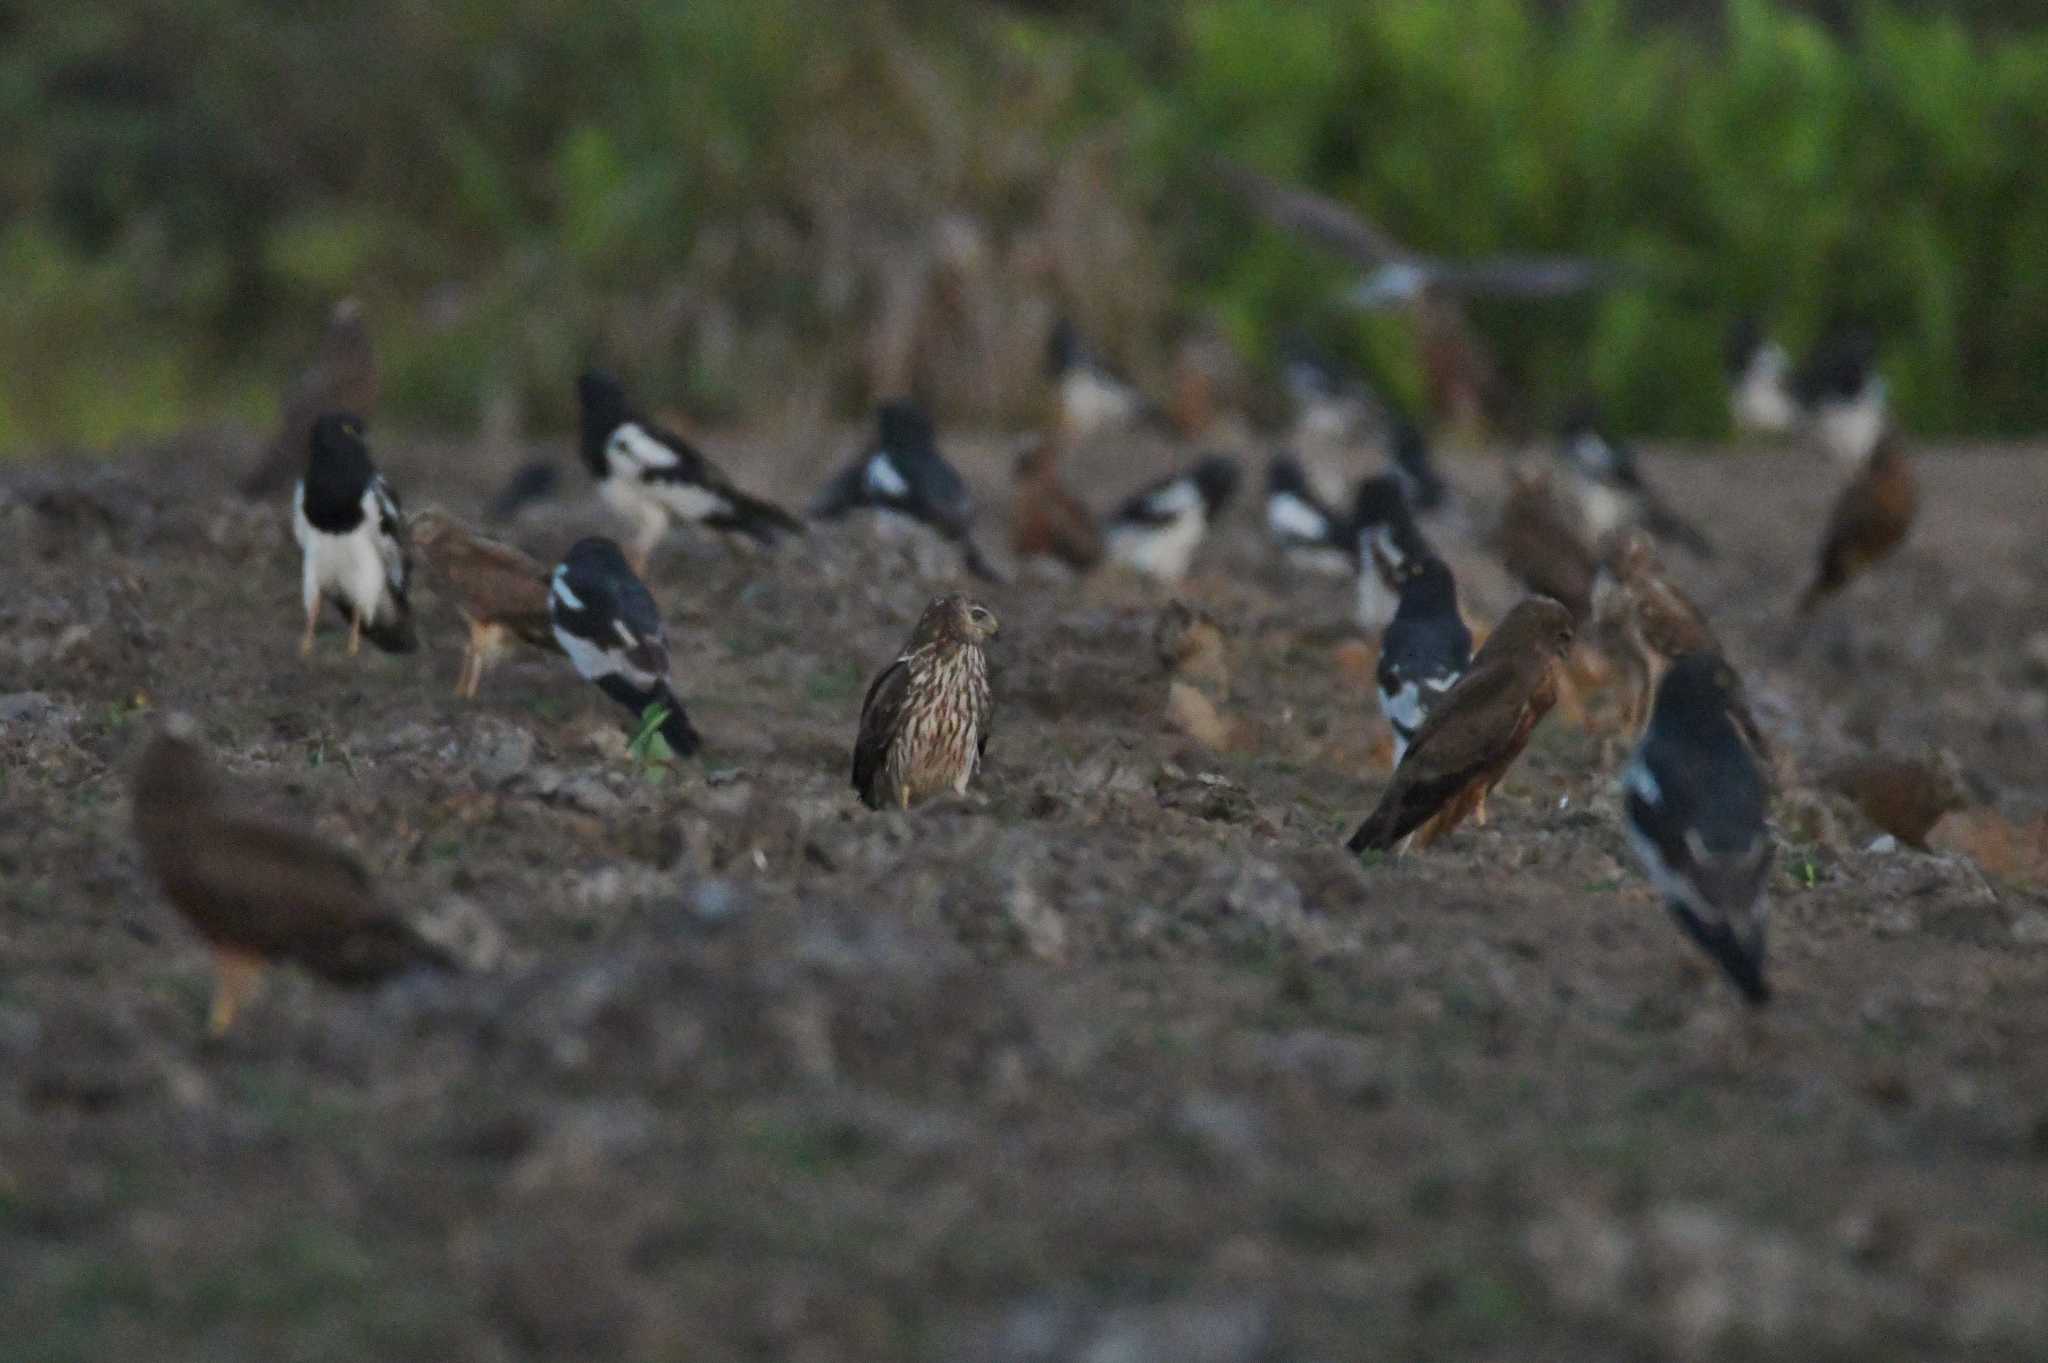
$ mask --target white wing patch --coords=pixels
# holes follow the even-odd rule
[[[629,422],[620,426],[612,435],[606,446],[607,461],[615,472],[633,472],[674,467],[679,461],[677,454],[636,423]]]
[[[1325,518],[1314,508],[1293,493],[1281,492],[1268,497],[1267,516],[1269,528],[1277,537],[1320,542],[1327,536],[1329,526]]]
[[[552,595],[571,611],[581,612],[585,606],[569,587],[566,579],[567,565],[557,566],[553,576]]]
[[[1638,760],[1630,765],[1623,777],[1623,789],[1635,794],[1651,807],[1660,806],[1662,801],[1661,787],[1645,762]]]
[[[899,471],[886,451],[879,451],[869,459],[864,472],[864,481],[872,494],[891,499],[902,499],[909,493],[909,484]]]

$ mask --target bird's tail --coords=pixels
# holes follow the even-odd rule
[[[1346,844],[1348,850],[1355,854],[1373,851],[1383,852],[1392,850],[1402,835],[1397,829],[1397,812],[1385,800],[1361,824]]]
[[[491,522],[503,522],[511,519],[527,506],[547,498],[555,491],[560,479],[559,471],[552,462],[541,460],[528,463],[515,472],[491,503],[487,516]]]
[[[863,490],[864,467],[861,461],[855,461],[839,472],[817,495],[808,508],[808,514],[815,519],[831,519],[842,515],[864,504],[866,500]]]
[[[670,687],[662,685],[655,700],[668,710],[660,730],[663,739],[678,758],[694,756],[702,746],[701,737],[692,725],[683,704]]]
[[[764,545],[773,545],[782,535],[807,533],[802,522],[776,505],[735,491],[726,493],[731,509],[718,519],[719,528],[732,530],[746,535]]]
[[[1712,545],[1699,529],[1661,503],[1652,502],[1647,509],[1645,520],[1646,526],[1654,536],[1678,543],[1699,559],[1711,559],[1715,552]]]

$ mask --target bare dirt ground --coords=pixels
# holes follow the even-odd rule
[[[0,471],[0,1358],[1039,1360],[1236,1363],[1240,1360],[2043,1357],[2048,1338],[2048,893],[1947,854],[1865,850],[1876,832],[1816,774],[1860,751],[1952,751],[1973,799],[2019,821],[2047,808],[2048,465],[2037,450],[1921,451],[1926,515],[1900,557],[1852,591],[1851,622],[1782,661],[1784,621],[1839,474],[1803,451],[1648,460],[1654,476],[1724,543],[1714,562],[1672,564],[1714,616],[1788,762],[1772,946],[1779,1001],[1753,1025],[1670,925],[1626,854],[1612,789],[1619,751],[1553,715],[1494,802],[1494,819],[1424,855],[1363,867],[1339,847],[1380,787],[1378,714],[1346,654],[1348,589],[1277,569],[1243,500],[1186,588],[1229,632],[1236,749],[1213,754],[1169,729],[1150,639],[1158,592],[1032,572],[982,594],[1002,618],[992,762],[972,797],[907,816],[862,811],[844,774],[863,688],[953,568],[943,550],[838,526],[770,556],[675,536],[651,573],[708,757],[654,781],[625,755],[620,712],[540,654],[499,667],[474,705],[453,700],[459,629],[429,600],[423,655],[297,658],[298,572],[280,508],[242,508],[223,492],[246,450],[194,438],[186,447]],[[190,710],[235,777],[368,859],[388,895],[489,966],[456,982],[349,995],[282,973],[223,1045],[203,1041],[207,958],[145,877],[127,827],[126,778],[151,716]],[[384,439],[376,449],[408,499],[473,515],[513,455]],[[717,442],[741,481],[803,501],[824,451]],[[510,534],[550,558],[599,513],[575,473],[565,500]],[[1434,528],[1487,617],[1513,596],[1453,523]],[[998,442],[956,442],[1001,544],[1005,459]],[[1104,506],[1168,455],[1080,460],[1074,480]],[[1480,458],[1451,464],[1482,522],[1499,478]]]

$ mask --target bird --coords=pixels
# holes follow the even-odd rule
[[[1235,492],[1241,474],[1235,461],[1225,456],[1210,454],[1193,467],[1150,484],[1126,500],[1111,519],[1104,538],[1109,559],[1148,576],[1171,582],[1183,577],[1208,530]]]
[[[1648,534],[1633,526],[1610,535],[1593,585],[1591,613],[1596,637],[1632,682],[1624,716],[1631,733],[1647,722],[1655,690],[1672,658],[1691,652],[1720,652],[1720,647],[1701,609],[1668,577]]]
[[[1766,333],[1754,317],[1743,316],[1731,325],[1725,346],[1724,359],[1732,423],[1740,435],[1783,435],[1799,427],[1805,417],[1790,388],[1792,361],[1785,348]]]
[[[973,541],[970,528],[976,510],[966,482],[938,450],[932,423],[920,407],[908,399],[882,402],[877,413],[877,438],[826,484],[809,508],[812,517],[831,521],[859,508],[870,508],[920,522],[962,549],[968,571],[987,580],[1000,580]]]
[[[1622,780],[1624,826],[1629,843],[1680,926],[1721,967],[1748,1003],[1760,1006],[1771,997],[1764,973],[1767,880],[1774,849],[1765,824],[1769,788],[1730,715],[1741,690],[1734,671],[1717,653],[1695,652],[1676,658],[1659,685],[1650,723]]]
[[[689,522],[745,536],[770,546],[782,535],[803,532],[802,523],[783,509],[740,491],[714,463],[679,436],[635,413],[618,379],[607,371],[592,368],[579,375],[580,451],[607,504],[633,528],[628,560],[643,572],[655,544],[673,522]]]
[[[1484,824],[1486,799],[1523,750],[1535,728],[1557,701],[1561,665],[1573,646],[1574,630],[1571,611],[1552,599],[1531,596],[1516,605],[1500,622],[1457,683],[1437,702],[1413,736],[1378,803],[1346,844],[1355,853],[1429,846],[1471,815]]]
[[[551,652],[562,651],[555,638],[549,609],[550,583],[548,567],[515,546],[476,533],[439,508],[429,508],[409,518],[412,542],[428,579],[455,604],[469,629],[456,696],[474,700],[486,666],[504,650],[510,637]]]
[[[1310,445],[1346,445],[1362,439],[1378,422],[1381,404],[1372,391],[1360,381],[1340,373],[1335,361],[1305,332],[1296,329],[1283,336],[1278,344],[1282,381],[1293,411],[1293,440]]]
[[[1556,450],[1579,502],[1588,541],[1596,544],[1618,529],[1639,524],[1662,539],[1673,540],[1698,558],[1712,558],[1712,545],[1700,531],[1672,510],[1643,478],[1632,448],[1603,432],[1590,408],[1582,406],[1567,419]]]
[[[1066,439],[1082,442],[1105,430],[1126,428],[1140,424],[1164,425],[1164,418],[1156,404],[1088,348],[1075,325],[1064,317],[1056,322],[1047,342],[1047,373],[1055,386],[1061,430]]]
[[[349,622],[348,655],[356,656],[362,637],[389,653],[410,653],[418,647],[408,596],[411,575],[410,546],[398,495],[376,469],[367,450],[361,420],[350,413],[324,413],[311,427],[309,462],[294,496],[293,531],[302,552],[302,593],[306,622],[299,653],[310,656],[321,605],[330,596]]]
[[[1394,762],[1398,765],[1421,725],[1464,673],[1472,659],[1472,637],[1459,612],[1453,573],[1443,561],[1431,555],[1418,555],[1405,561],[1396,573],[1400,588],[1400,605],[1382,637],[1376,675],[1381,710],[1394,735]]]
[[[1351,531],[1351,518],[1328,506],[1315,492],[1300,461],[1289,452],[1276,453],[1268,463],[1265,510],[1268,532],[1274,544],[1289,561],[1310,570],[1341,574],[1351,572],[1357,564],[1358,543]]]
[[[350,411],[365,419],[373,415],[379,395],[379,375],[363,309],[357,300],[347,297],[335,303],[313,360],[295,376],[281,401],[279,423],[255,468],[237,485],[242,496],[253,499],[267,497],[288,487],[305,454],[315,420],[328,411]]]
[[[458,962],[379,900],[365,866],[349,852],[299,829],[239,812],[228,798],[188,716],[172,715],[149,741],[136,768],[132,797],[133,827],[146,864],[172,905],[211,947],[215,981],[208,1030],[216,1039],[226,1033],[272,963],[290,962],[335,985],[366,986],[412,971],[455,972]]]
[[[935,597],[925,608],[899,656],[873,680],[865,696],[852,758],[851,783],[864,804],[875,810],[892,805],[903,809],[947,790],[962,796],[986,754],[993,710],[985,646],[999,631],[999,622],[990,610],[959,593]]]
[[[1876,337],[1867,327],[1840,321],[1824,331],[1790,379],[1790,393],[1824,449],[1839,462],[1853,466],[1864,463],[1889,428],[1887,386],[1877,367],[1878,349]]]
[[[1094,567],[1103,556],[1102,535],[1092,511],[1060,480],[1057,467],[1060,451],[1058,440],[1037,435],[1029,440],[1014,460],[1012,548],[1018,558],[1051,557],[1082,573]]]
[[[1598,563],[1594,552],[1584,541],[1574,520],[1558,505],[1546,470],[1526,465],[1509,469],[1510,488],[1491,544],[1503,564],[1529,591],[1562,602],[1580,622],[1587,618]]]
[[[543,459],[527,462],[515,471],[491,501],[485,520],[493,523],[502,523],[516,517],[528,506],[545,500],[554,494],[560,483],[560,471],[553,461]]]
[[[554,639],[581,676],[643,721],[649,708],[658,703],[666,712],[658,731],[677,757],[696,754],[702,743],[672,685],[671,661],[666,634],[652,595],[632,570],[616,542],[602,536],[579,539],[551,574],[548,605]]]
[[[1362,628],[1374,634],[1384,630],[1397,612],[1400,595],[1398,574],[1401,566],[1412,559],[1435,556],[1411,516],[1400,479],[1391,473],[1362,479],[1355,493],[1349,526],[1358,574],[1356,619]]]
[[[1838,496],[1821,545],[1816,576],[1797,604],[1797,615],[1806,616],[1825,598],[1842,588],[1855,575],[1891,553],[1910,531],[1917,505],[1917,490],[1911,468],[1896,436],[1888,431],[1878,442],[1867,463]]]
[[[1448,499],[1448,486],[1434,465],[1427,437],[1415,423],[1399,412],[1391,412],[1387,424],[1390,460],[1389,470],[1400,482],[1409,507],[1418,515],[1427,515],[1443,507]]]

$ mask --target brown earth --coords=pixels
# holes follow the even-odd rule
[[[279,508],[244,509],[223,492],[249,443],[195,439],[181,447],[0,473],[0,1357],[349,1359],[1236,1360],[2042,1357],[2048,1338],[2048,893],[1950,854],[1867,850],[1878,831],[1816,774],[1864,754],[1951,755],[1973,802],[2023,826],[2047,810],[2048,466],[2037,451],[1923,451],[1926,517],[1906,548],[1785,659],[1785,619],[1837,474],[1804,451],[1650,460],[1652,474],[1724,547],[1712,563],[1671,565],[1716,620],[1785,759],[1772,944],[1778,1003],[1753,1020],[1675,932],[1626,855],[1611,787],[1621,747],[1552,717],[1493,803],[1493,821],[1410,859],[1360,866],[1338,844],[1378,791],[1383,732],[1350,650],[1348,588],[1279,571],[1241,504],[1186,588],[1228,636],[1229,685],[1207,689],[1231,746],[1214,754],[1169,724],[1150,588],[1031,572],[982,594],[1002,617],[992,763],[970,797],[907,816],[862,811],[844,775],[862,690],[953,567],[945,550],[849,524],[767,556],[678,535],[652,571],[708,758],[655,780],[626,756],[619,714],[548,656],[501,664],[474,705],[453,700],[459,632],[431,603],[424,655],[346,659],[331,629],[310,663],[296,657],[298,572]],[[189,710],[239,781],[366,857],[389,895],[488,969],[356,996],[281,973],[224,1044],[203,1041],[207,959],[145,878],[127,827],[126,776],[155,710]],[[411,502],[475,511],[513,455],[384,441],[383,461]],[[813,443],[717,442],[741,481],[802,501],[830,454]],[[565,505],[528,515],[512,535],[547,557],[598,516],[575,475]],[[1453,522],[1435,527],[1485,619],[1513,597]],[[1104,506],[1169,454],[1081,459],[1072,481]],[[998,546],[1003,442],[960,442]],[[1501,480],[1477,457],[1453,466],[1477,522]]]

